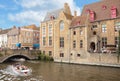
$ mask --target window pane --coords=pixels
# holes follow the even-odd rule
[[[102,24],[102,32],[106,32],[107,31],[106,24]]]
[[[104,37],[102,39],[102,47],[105,47],[107,44],[107,39],[108,38]]]
[[[60,37],[60,47],[64,47],[64,37]]]
[[[120,22],[116,22],[118,23],[115,23],[115,31],[118,31],[120,28]]]
[[[49,40],[49,44],[51,47],[52,43],[52,37],[50,35]]]
[[[52,51],[49,51],[49,56],[52,56]]]
[[[83,46],[83,40],[80,40],[80,48],[84,47]]]
[[[76,48],[76,41],[74,39],[73,44],[73,48]]]
[[[64,22],[62,20],[60,23],[60,30],[62,31],[64,28]]]
[[[60,57],[64,57],[64,53],[60,53]]]
[[[52,36],[52,25],[50,23],[49,28],[49,36]]]
[[[42,27],[42,35],[45,36],[46,34],[45,27]]]
[[[43,46],[45,46],[46,42],[46,38],[44,36],[43,38]]]

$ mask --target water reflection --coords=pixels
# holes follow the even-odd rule
[[[74,65],[70,64],[65,64],[49,62],[42,62],[34,61],[31,61],[27,62],[23,62],[23,64],[32,69],[32,74],[29,76],[23,77],[25,76],[21,77],[16,77],[12,75],[5,73],[4,68],[11,64],[12,63],[8,63],[0,64],[0,70],[1,68],[0,75],[0,80],[6,81],[10,80],[11,81],[119,81],[120,79],[120,69],[118,68],[101,67],[93,66]]]

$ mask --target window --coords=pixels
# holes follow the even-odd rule
[[[119,37],[115,37],[115,45],[119,45]]]
[[[73,34],[74,35],[76,35],[76,31],[74,29]]]
[[[102,9],[104,10],[108,8],[107,7],[106,5],[102,5]]]
[[[94,30],[93,35],[96,35],[96,31],[95,32]]]
[[[47,45],[46,44],[46,37],[43,37],[43,46]]]
[[[120,22],[116,22],[115,25],[115,31],[116,31],[120,30]]]
[[[83,31],[81,29],[80,31],[80,35],[83,35]]]
[[[94,11],[90,11],[90,20],[93,21],[95,20],[95,12]]]
[[[64,47],[64,37],[60,37],[60,47]]]
[[[107,37],[103,37],[102,40],[102,47],[105,47],[107,44]]]
[[[102,32],[106,32],[107,31],[106,24],[102,24]]]
[[[90,13],[90,9],[86,9],[86,13]]]
[[[83,48],[83,40],[80,40],[80,48]]]
[[[60,57],[64,57],[64,53],[60,53]]]
[[[116,18],[117,14],[117,8],[114,6],[112,6],[111,11],[111,18]]]
[[[72,56],[74,54],[71,53],[70,55]]]
[[[49,40],[49,46],[53,45],[52,44],[52,37],[50,35]]]
[[[92,28],[97,28],[97,25],[92,25]]]
[[[45,27],[42,27],[42,35],[45,36],[46,34]]]
[[[73,48],[76,48],[76,41],[74,39],[73,44]]]
[[[52,51],[49,51],[49,56],[52,56]]]
[[[43,51],[43,54],[45,54],[45,51]]]
[[[60,23],[60,30],[61,32],[64,28],[64,22],[62,20]]]
[[[52,25],[50,23],[49,28],[49,36],[52,36]]]
[[[80,57],[80,54],[77,54],[77,57]]]

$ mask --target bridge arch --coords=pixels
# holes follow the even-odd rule
[[[2,63],[12,58],[25,58],[27,60],[31,60],[32,58],[24,54],[12,54],[14,55],[9,55],[5,57],[2,59],[1,58],[1,63]]]

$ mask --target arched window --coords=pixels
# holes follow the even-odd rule
[[[61,32],[64,28],[64,22],[62,21],[60,21],[60,30]]]

